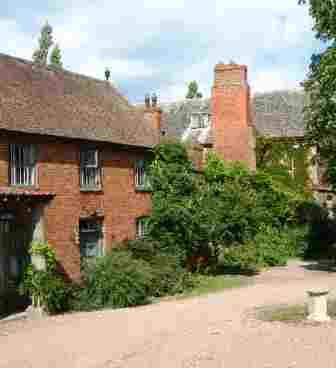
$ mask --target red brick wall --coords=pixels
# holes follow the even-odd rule
[[[228,65],[222,64],[218,64],[215,69],[215,79],[212,94],[212,123],[214,134],[214,149],[217,154],[225,160],[234,161],[241,161],[247,164],[250,169],[255,170],[256,165],[255,154],[255,140],[251,123],[250,106],[250,92],[247,80],[247,67],[233,64]]]
[[[8,142],[28,142],[37,144],[39,148],[38,161],[38,190],[52,192],[57,195],[45,206],[45,227],[47,240],[55,248],[59,262],[67,274],[72,278],[77,279],[80,274],[80,249],[75,240],[80,216],[92,214],[97,210],[102,210],[104,214],[103,224],[104,228],[104,242],[106,251],[119,241],[135,238],[135,218],[150,214],[151,204],[150,194],[135,191],[133,174],[134,160],[138,158],[142,158],[147,154],[143,151],[127,148],[122,148],[109,144],[98,144],[103,171],[103,188],[101,192],[81,192],[79,184],[79,156],[80,142],[38,136],[2,134],[0,138],[0,186],[8,186]]]

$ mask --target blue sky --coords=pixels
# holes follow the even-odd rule
[[[114,84],[134,102],[141,102],[145,93],[157,92],[161,101],[169,101],[183,98],[186,92],[186,85],[191,80],[197,80],[204,95],[210,95],[214,65],[219,61],[227,62],[231,60],[248,65],[250,83],[254,93],[289,88],[298,88],[306,73],[311,55],[319,46],[311,30],[312,24],[306,8],[297,5],[297,0],[160,0],[124,0],[117,3],[111,0],[1,0],[0,15],[1,52],[30,59],[37,42],[42,24],[47,20],[54,27],[54,41],[59,43],[62,50],[64,67],[71,70],[103,79],[105,67],[110,67]]]

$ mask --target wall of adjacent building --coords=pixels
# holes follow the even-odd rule
[[[146,156],[146,151],[139,149],[116,146],[112,144],[96,144],[101,153],[102,179],[102,190],[95,192],[84,192],[80,190],[79,172],[80,141],[68,140],[34,135],[18,134],[1,134],[0,141],[0,187],[7,187],[9,183],[8,172],[9,143],[32,143],[38,145],[38,186],[35,190],[55,193],[55,197],[47,203],[44,209],[44,219],[43,223],[46,240],[55,248],[59,263],[67,275],[73,279],[78,279],[80,275],[80,251],[78,239],[78,231],[79,219],[98,214],[102,220],[104,236],[104,246],[105,252],[121,241],[134,238],[136,231],[136,218],[150,214],[151,200],[149,193],[136,191],[134,183],[134,164],[136,159],[140,159]]]

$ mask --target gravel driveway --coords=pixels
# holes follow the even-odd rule
[[[266,368],[313,367],[334,368],[336,364],[336,322],[315,326],[263,322],[255,320],[251,314],[253,308],[266,305],[303,302],[306,290],[314,286],[327,286],[333,289],[336,279],[336,274],[326,272],[306,270],[303,263],[294,262],[285,268],[277,268],[256,277],[253,284],[243,288],[230,290],[217,294],[186,300],[174,301],[143,307],[111,311],[84,313],[47,318],[39,321],[19,321],[7,323],[0,323],[0,368],[142,368],[190,368],[194,367],[215,368]]]

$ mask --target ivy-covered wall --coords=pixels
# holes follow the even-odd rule
[[[260,169],[266,169],[274,171],[287,171],[297,185],[301,185],[306,187],[309,180],[309,148],[307,147],[302,139],[288,138],[270,138],[258,136],[256,145],[257,167]]]

